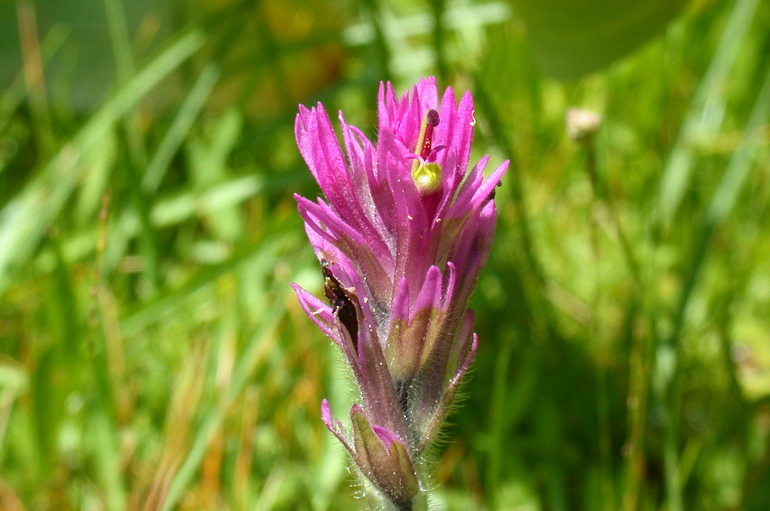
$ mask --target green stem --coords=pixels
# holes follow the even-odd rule
[[[642,313],[650,329],[650,336],[639,335],[634,337],[629,364],[631,374],[628,393],[629,418],[628,423],[628,449],[625,486],[622,499],[624,511],[633,511],[638,509],[641,490],[643,485],[645,460],[644,449],[644,438],[646,429],[647,407],[650,385],[650,361],[653,356],[653,347],[658,344],[656,305],[646,291],[641,267],[620,219],[618,208],[601,176],[599,168],[595,138],[590,136],[581,143],[585,152],[586,171],[589,177],[595,202],[606,204],[612,224],[626,267],[632,278],[638,295],[642,302]]]
[[[433,40],[437,73],[441,82],[446,83],[449,72],[448,66],[446,61],[445,42],[444,19],[444,14],[446,6],[446,0],[432,0],[430,4],[432,9],[433,19]]]
[[[379,2],[378,0],[364,0],[364,4],[370,18],[375,35],[375,48],[377,57],[381,70],[382,81],[391,81],[390,62],[390,51],[385,33],[382,27]]]

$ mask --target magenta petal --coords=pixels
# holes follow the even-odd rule
[[[398,103],[398,99],[390,82],[385,83],[381,82],[379,87],[378,104],[378,118],[380,127],[393,127],[395,120],[397,117]]]
[[[458,193],[458,195],[449,213],[455,217],[459,217],[467,210],[471,200],[481,184],[483,177],[482,173],[490,157],[484,156],[473,168],[466,177]]]
[[[421,78],[415,88],[418,95],[421,100],[421,112],[424,112],[428,110],[437,108],[437,82],[435,77],[431,76]],[[447,88],[448,91],[451,91],[451,88]]]
[[[351,251],[359,251],[363,253],[370,253],[376,259],[378,266],[389,265],[390,255],[387,247],[381,241],[375,242],[365,237],[362,233],[346,223],[340,218],[321,200],[315,203],[297,195],[298,209],[305,222],[309,221],[318,226],[314,229],[319,232],[323,231],[329,234],[329,238],[337,244],[338,240],[345,240]]]
[[[338,344],[340,342],[335,335],[335,328],[336,320],[333,315],[330,307],[305,290],[295,283],[291,283],[292,288],[294,289],[298,300],[303,310],[310,319],[329,337]]]
[[[330,406],[327,400],[323,398],[321,407],[322,415],[322,420],[327,427],[329,429],[334,433],[340,435],[344,432],[344,430],[339,420],[334,419],[331,413]],[[340,439],[345,443],[346,443],[344,439]]]
[[[366,181],[366,175],[359,172],[349,172],[330,121],[322,105],[319,104],[317,108],[310,110],[302,109],[298,116],[295,130],[300,150],[308,166],[335,212],[345,222],[361,234],[370,245],[382,245],[382,239],[365,214],[367,208],[362,196]],[[358,154],[360,160],[363,155],[363,148],[356,152],[354,145],[348,144],[348,151],[353,150],[353,161]],[[346,142],[350,142],[350,138],[346,136]]]
[[[426,276],[422,287],[413,307],[414,312],[424,309],[434,309],[438,310],[440,308],[442,289],[442,276],[441,272],[437,266],[431,266]]]
[[[393,302],[391,312],[391,316],[392,320],[401,320],[408,321],[410,316],[410,303],[409,284],[408,279],[403,278],[397,289]]]
[[[466,92],[463,96],[457,110],[454,129],[453,140],[453,145],[459,149],[458,158],[458,169],[464,172],[468,165],[470,156],[470,152],[473,136],[473,129],[475,125],[474,110],[473,100],[470,92]]]
[[[345,202],[347,198],[353,198],[353,192],[336,137],[323,105],[319,103],[316,108],[310,109],[301,106],[295,124],[295,134],[300,151],[311,172],[331,203],[336,204]]]
[[[351,261],[355,261],[358,268],[365,275],[372,276],[366,281],[372,292],[384,296],[390,296],[392,289],[388,274],[392,264],[387,249],[381,246],[371,247],[361,235],[336,216],[323,202],[315,203],[297,195],[298,210],[305,221],[306,226],[326,242],[335,246]]]
[[[392,445],[398,443],[403,444],[402,440],[394,433],[387,429],[377,425],[373,425],[372,428],[374,432],[379,438],[382,442],[386,450],[389,450]]]
[[[481,206],[484,201],[486,201],[492,192],[498,185],[508,169],[509,161],[505,161],[486,179],[483,182],[476,191],[471,202],[471,208],[475,209]]]
[[[323,399],[321,404],[322,420],[326,426],[344,446],[355,459],[355,452],[345,435],[345,431],[343,426],[339,420],[334,419],[331,413],[330,406],[327,400]]]

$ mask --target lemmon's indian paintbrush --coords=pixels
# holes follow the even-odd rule
[[[322,404],[322,421],[349,451],[360,471],[396,509],[410,509],[426,492],[423,455],[445,419],[459,383],[474,356],[478,342],[473,330],[474,315],[466,305],[490,249],[496,222],[494,190],[508,167],[507,160],[485,179],[483,173],[489,159],[485,156],[467,173],[475,121],[472,97],[466,92],[458,104],[450,87],[439,99],[435,78],[423,79],[399,99],[390,84],[381,84],[378,101],[378,140],[374,144],[360,130],[347,124],[340,112],[344,155],[324,107],[301,108],[294,125],[299,149],[326,199],[311,200],[295,196],[309,239],[323,267],[325,302],[294,284],[299,301],[310,319],[340,347],[352,369],[362,400],[350,408],[351,428],[347,429],[333,417],[325,399]]]

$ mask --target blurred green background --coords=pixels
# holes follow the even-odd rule
[[[0,2],[0,510],[353,510],[365,506],[350,488],[349,459],[318,418],[321,398],[343,411],[354,397],[340,355],[297,307],[290,280],[320,293],[321,273],[307,241],[291,195],[319,193],[295,148],[292,123],[298,105],[322,101],[374,137],[377,84],[388,78],[402,91],[423,75],[436,74],[442,84],[472,90],[477,101],[475,157],[490,153],[495,164],[509,157],[513,165],[497,195],[500,217],[495,245],[472,300],[481,344],[462,400],[436,453],[435,510],[770,510],[770,3],[757,0],[632,1],[546,0],[217,0],[21,0]],[[565,115],[571,105],[591,110],[604,117],[597,135],[576,142],[567,135]]]

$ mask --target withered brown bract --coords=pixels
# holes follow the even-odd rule
[[[358,321],[356,309],[357,299],[353,289],[344,287],[333,274],[327,261],[322,261],[322,272],[324,276],[324,294],[328,298],[334,313],[350,335],[354,348],[358,351]]]

